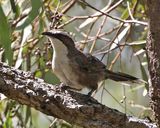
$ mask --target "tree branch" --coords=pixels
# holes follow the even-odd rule
[[[48,115],[63,119],[70,123],[82,126],[86,128],[142,128],[157,128],[155,124],[149,123],[149,120],[144,120],[138,119],[134,117],[130,117],[114,109],[109,108],[99,103],[94,99],[85,95],[84,95],[64,89],[64,86],[54,86],[50,84],[45,83],[42,79],[36,78],[30,73],[15,69],[6,65],[7,64],[0,63],[0,92],[7,96],[9,98],[17,101],[22,104],[32,107]]]

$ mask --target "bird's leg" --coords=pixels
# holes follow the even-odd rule
[[[91,97],[93,93],[96,89],[91,89],[91,90],[87,95]]]

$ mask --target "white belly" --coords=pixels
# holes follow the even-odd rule
[[[81,90],[83,87],[83,85],[79,85],[77,82],[77,77],[81,77],[76,75],[78,74],[75,74],[72,70],[72,69],[69,64],[69,59],[68,61],[67,57],[62,56],[64,57],[60,59],[59,58],[53,57],[52,68],[55,74],[60,80],[62,82],[68,86],[72,87],[70,88],[76,88],[74,89]]]

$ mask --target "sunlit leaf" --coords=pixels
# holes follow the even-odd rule
[[[144,89],[143,92],[143,96],[146,96],[148,92],[147,89]]]
[[[131,26],[129,24],[126,26],[127,27],[123,29],[123,30],[117,37],[114,41],[114,44],[113,42],[110,48],[110,50],[114,49],[125,36],[130,28]]]
[[[139,41],[135,41],[131,43],[126,44],[130,46],[131,46],[135,49],[140,48],[144,48],[146,44],[146,40],[141,40]]]
[[[23,62],[22,55],[23,47],[22,46],[24,45],[24,41],[22,42],[21,43],[21,44],[18,55],[15,65],[15,68],[19,68],[21,66],[22,60]],[[23,37],[24,32],[22,31],[21,37],[22,36]]]
[[[21,44],[20,45],[20,49],[19,50],[17,59],[15,64],[15,68],[19,68],[21,66],[23,59],[24,59],[22,54],[23,52],[24,45],[27,39],[31,32],[31,27],[29,26],[27,27],[23,30],[21,35],[22,37],[22,41],[20,42]],[[27,50],[26,48],[25,50]]]
[[[41,78],[42,76],[42,72],[38,70],[38,71],[35,72],[35,77],[37,77]]]
[[[145,66],[149,63],[145,62],[140,63],[143,65],[141,66]]]
[[[145,50],[143,49],[138,50],[135,54],[134,52],[134,56],[135,56],[145,53]]]

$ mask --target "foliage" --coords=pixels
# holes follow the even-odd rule
[[[129,74],[141,76],[146,82],[148,78],[147,68],[147,61],[145,52],[146,34],[147,27],[145,6],[143,0],[116,0],[112,1],[110,0],[106,1],[102,0],[98,1],[94,0],[88,0],[43,0],[0,0],[0,57],[1,61],[6,62],[15,67],[26,71],[30,71],[37,77],[43,78],[47,82],[55,84],[60,82],[51,71],[51,61],[53,52],[50,43],[40,34],[43,32],[52,29],[63,29],[71,33],[76,42],[78,48],[94,55],[105,63],[108,69],[126,72],[131,72]],[[113,107],[129,114],[135,113],[138,116],[150,116],[150,108],[148,108],[148,98],[146,94],[148,90],[148,85],[142,85],[131,88],[127,88],[123,86],[108,86],[116,83],[107,82],[107,84],[102,84],[100,87],[96,96],[102,102],[107,105]],[[2,100],[0,105],[0,127],[42,127],[41,123],[37,121],[44,117],[49,122],[53,121],[43,115],[38,118],[39,113],[28,107],[20,105],[14,101],[6,100]],[[54,120],[51,127],[60,127],[67,128],[72,126],[61,120]]]

